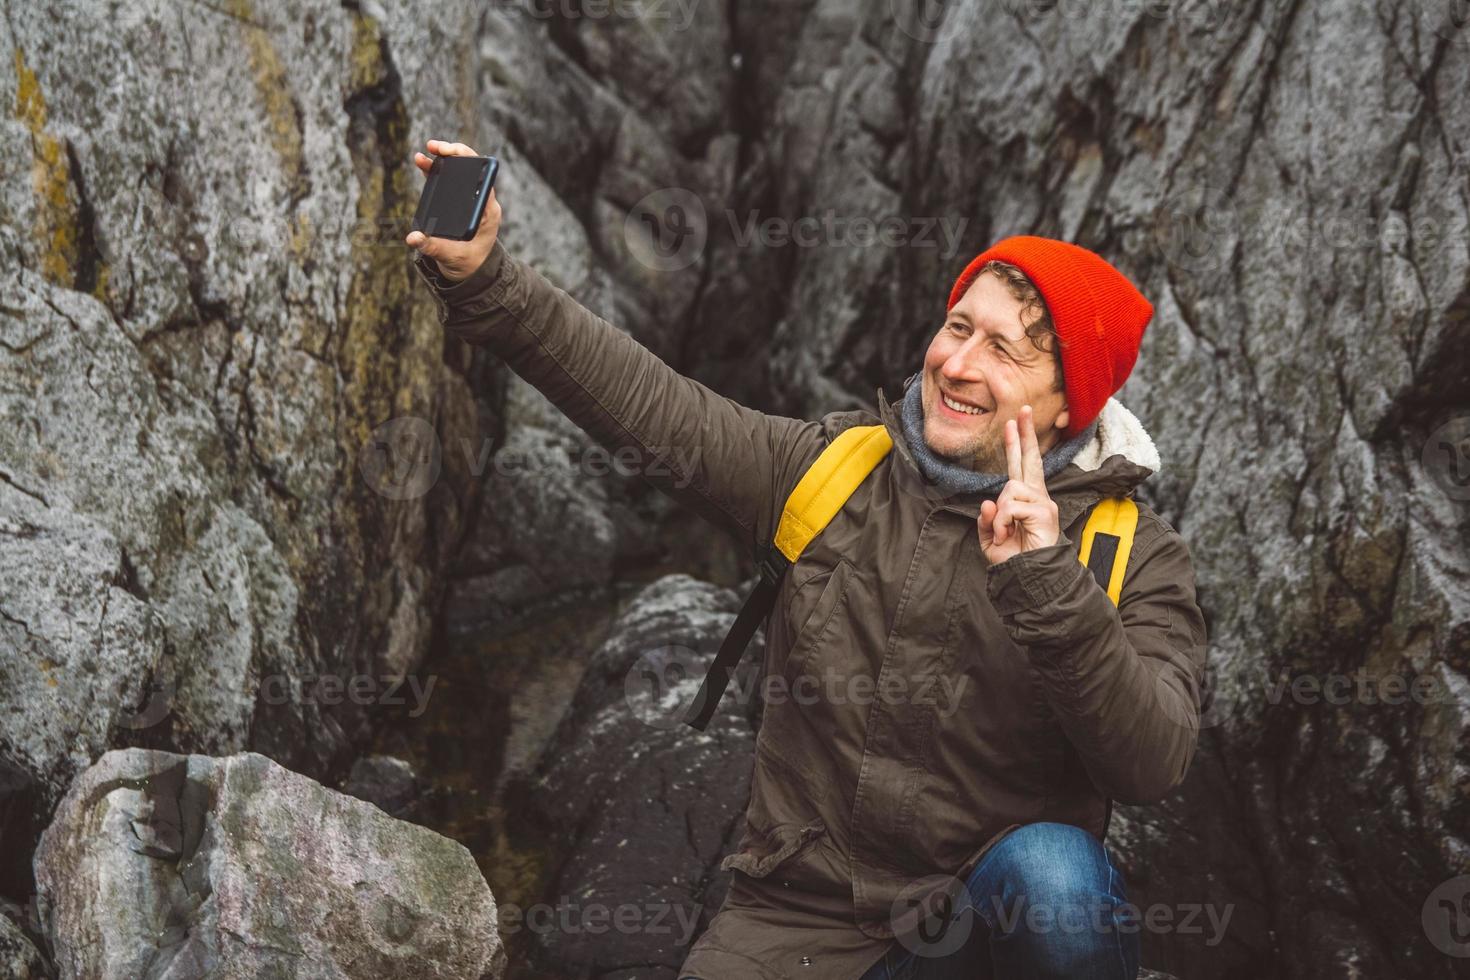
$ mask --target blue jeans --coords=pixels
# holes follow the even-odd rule
[[[1035,823],[1014,830],[986,853],[960,889],[956,880],[951,889],[957,893],[922,906],[935,914],[900,938],[860,980],[946,980],[1062,978],[1069,980],[1134,980],[1139,967],[1138,911],[1127,903],[1123,880],[1102,843],[1084,829],[1057,823]]]

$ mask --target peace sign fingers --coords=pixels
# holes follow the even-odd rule
[[[1045,489],[1044,469],[1034,422],[1034,409],[1028,404],[1023,405],[1016,420],[1007,420],[1005,433],[1008,479],[1028,484],[1039,489]]]
[[[988,561],[995,565],[1019,553],[1056,544],[1060,536],[1059,509],[1047,490],[1042,457],[1034,423],[1034,409],[1028,404],[1022,406],[1017,419],[1007,420],[1005,434],[1008,481],[994,501],[982,501],[978,520],[980,545]]]

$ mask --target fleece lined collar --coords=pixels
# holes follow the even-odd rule
[[[1138,466],[1156,473],[1161,469],[1161,460],[1153,440],[1136,416],[1114,398],[1110,397],[1099,414],[1096,437],[1072,459],[1073,465],[1085,471],[1097,470],[1110,456],[1119,455]]]

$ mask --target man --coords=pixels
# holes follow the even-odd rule
[[[821,697],[768,699],[759,732],[744,837],[720,867],[734,872],[726,901],[685,961],[681,976],[708,980],[924,976],[1133,977],[1139,948],[1119,873],[1102,843],[1112,801],[1156,801],[1183,779],[1195,749],[1205,636],[1188,549],[1176,531],[1142,503],[1117,605],[1077,559],[1082,529],[1093,504],[1131,492],[1160,465],[1152,442],[1134,417],[1111,397],[1131,371],[1152,307],[1112,265],[1076,245],[1036,238],[1008,239],[972,261],[953,286],[946,317],[896,411],[878,390],[878,412],[833,412],[818,422],[776,417],[746,408],[683,376],[506,253],[496,238],[502,213],[492,196],[477,239],[466,243],[407,236],[447,329],[471,343],[488,346],[599,442],[661,458],[673,473],[652,482],[733,534],[752,555],[770,543],[788,495],[828,442],[851,425],[885,425],[894,446],[786,574],[766,630],[766,675]],[[467,146],[429,141],[431,154],[473,154]]]

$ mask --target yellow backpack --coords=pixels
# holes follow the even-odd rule
[[[754,631],[771,610],[784,572],[842,508],[849,497],[892,448],[892,441],[884,425],[851,427],[834,438],[803,476],[786,501],[774,540],[760,561],[760,579],[744,603],[683,721],[703,732],[713,714]],[[1131,498],[1107,498],[1094,505],[1083,531],[1079,557],[1116,606],[1120,599],[1122,583],[1137,524],[1137,506]]]

